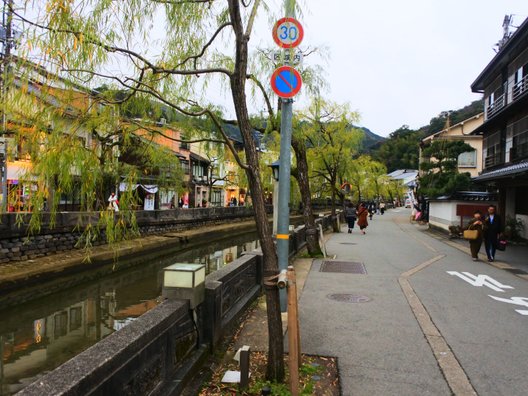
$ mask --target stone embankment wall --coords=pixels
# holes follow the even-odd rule
[[[205,300],[197,309],[198,320],[195,328],[187,300],[167,300],[122,329],[114,333],[56,369],[40,378],[17,394],[39,396],[46,394],[77,395],[86,394],[142,394],[157,395],[180,394],[188,382],[197,372],[206,355],[212,351],[254,300],[258,297],[262,290],[263,259],[259,251],[254,251],[245,255],[206,277]],[[302,225],[291,232],[291,249],[297,252],[305,247],[305,229]],[[316,222],[326,229],[332,224],[330,217],[318,218]]]
[[[78,230],[89,224],[96,225],[98,220],[98,214],[91,214],[76,212],[63,212],[56,215],[55,223],[52,227],[49,215],[45,214],[42,219],[41,230],[38,234],[28,235],[28,229],[30,214],[18,215],[14,213],[8,213],[1,216],[0,227],[0,263],[30,260],[60,252],[67,251],[79,248],[78,243],[82,233]],[[195,227],[220,224],[228,221],[233,222],[246,220],[254,216],[253,208],[244,207],[220,207],[216,208],[184,209],[149,211],[138,211],[136,214],[140,235],[151,235],[184,230]],[[106,236],[103,230],[100,239],[93,242],[94,246],[105,244]],[[268,208],[271,214],[272,207]]]

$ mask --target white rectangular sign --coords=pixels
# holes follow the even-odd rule
[[[303,59],[303,55],[301,51],[293,52],[293,61],[291,60],[292,56],[292,52],[288,50],[283,51],[274,51],[272,55],[274,63],[281,63],[287,65],[302,65]]]

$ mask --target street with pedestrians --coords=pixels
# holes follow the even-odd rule
[[[525,395],[528,388],[527,370],[528,336],[528,279],[511,270],[507,264],[528,260],[528,247],[512,246],[505,252],[498,252],[494,267],[486,261],[472,262],[468,245],[450,241],[444,235],[432,233],[425,227],[409,221],[410,210],[394,209],[383,216],[377,215],[370,223],[365,236],[356,227],[351,234],[343,232],[331,235],[326,244],[327,252],[332,259],[319,259],[314,261],[305,281],[300,300],[300,313],[302,348],[303,353],[337,357],[343,395],[439,395],[460,394],[498,395]],[[364,271],[344,273],[353,266],[364,266]]]

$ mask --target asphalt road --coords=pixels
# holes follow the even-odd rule
[[[320,271],[322,260],[314,261],[302,292],[300,303],[302,350],[306,353],[338,357],[343,395],[447,395],[454,394],[503,395],[528,395],[528,282],[511,273],[480,262],[473,262],[467,253],[431,236],[420,227],[409,223],[410,211],[394,209],[383,216],[375,216],[367,230],[367,235],[360,235],[356,228],[353,234],[341,233],[332,235],[327,245],[328,252],[338,260],[363,262],[368,274],[330,273]],[[331,294],[348,294],[368,297],[371,301],[360,303],[341,302],[327,298]]]

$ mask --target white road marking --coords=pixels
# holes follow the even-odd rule
[[[497,292],[504,292],[503,288],[504,289],[515,289],[511,286],[502,284],[498,281],[491,277],[487,275],[474,275],[468,272],[461,273],[456,271],[447,271],[448,275],[456,276],[465,281],[473,286],[477,287],[481,287],[485,286]]]
[[[524,297],[513,297],[510,299],[497,297],[490,295],[488,296],[497,301],[506,303],[511,304],[523,306],[528,308],[528,298]],[[516,312],[524,316],[528,316],[528,310],[516,310]]]

